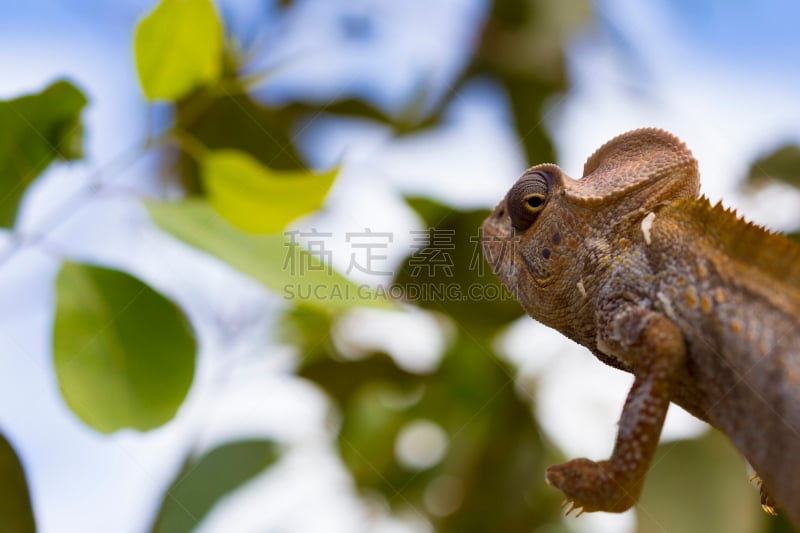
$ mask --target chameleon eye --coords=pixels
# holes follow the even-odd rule
[[[545,206],[550,185],[550,176],[544,172],[538,171],[522,177],[508,193],[506,204],[512,224],[516,230],[523,231],[529,228],[535,221]]]
[[[525,197],[526,208],[530,211],[535,213],[539,211],[543,208],[545,200],[545,195],[538,193],[534,193]]]

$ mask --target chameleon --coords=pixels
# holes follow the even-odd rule
[[[634,381],[624,404],[611,457],[601,461],[579,458],[546,468],[546,481],[564,494],[568,510],[622,512],[636,504],[652,461],[669,405],[673,402],[725,434],[759,475],[762,508],[771,513],[779,505],[795,525],[800,525],[800,246],[781,235],[744,220],[734,211],[701,195],[698,162],[683,142],[663,129],[642,128],[614,137],[586,160],[582,179],[572,179],[555,164],[540,164],[525,171],[482,225],[482,251],[495,274],[530,316],[589,349],[602,362],[633,374]]]

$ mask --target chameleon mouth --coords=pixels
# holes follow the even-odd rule
[[[520,271],[524,271],[526,279],[537,286],[544,287],[554,278],[550,273],[544,273],[521,252],[520,233],[514,229],[507,211],[504,200],[500,202],[493,212],[483,223],[481,227],[481,244],[484,257],[497,277],[512,294],[518,295],[520,291]]]
[[[514,233],[510,218],[507,212],[505,199],[496,206],[494,210],[484,222],[481,227],[481,238],[484,243],[486,239],[497,240],[507,240],[513,237]]]
[[[505,206],[505,201],[501,201],[490,216],[484,221],[481,227],[481,245],[484,257],[494,272],[505,283],[507,277],[504,273],[510,262],[511,256],[514,252],[514,242],[518,238],[513,228]]]

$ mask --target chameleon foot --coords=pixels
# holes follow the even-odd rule
[[[546,476],[547,483],[561,490],[567,498],[563,505],[569,504],[567,515],[573,510],[578,509],[578,514],[595,511],[622,512],[628,509],[635,503],[638,490],[616,479],[612,472],[608,461],[595,462],[584,458],[578,458],[562,464],[552,466],[547,469]]]
[[[751,482],[755,481],[759,489],[761,505],[763,511],[773,516],[777,516],[776,503],[767,492],[762,480],[758,474],[753,474],[750,479]]]

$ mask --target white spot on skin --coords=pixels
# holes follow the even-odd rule
[[[651,244],[651,236],[650,232],[653,222],[655,218],[655,213],[650,212],[642,219],[641,226],[642,233],[646,244],[649,245]]]
[[[581,295],[582,298],[585,299],[587,298],[587,293],[582,279],[578,281],[576,285],[578,290]]]
[[[656,295],[659,300],[662,304],[664,308],[665,313],[669,318],[674,319],[675,317],[675,313],[671,303],[668,298],[663,292],[659,291]]]

